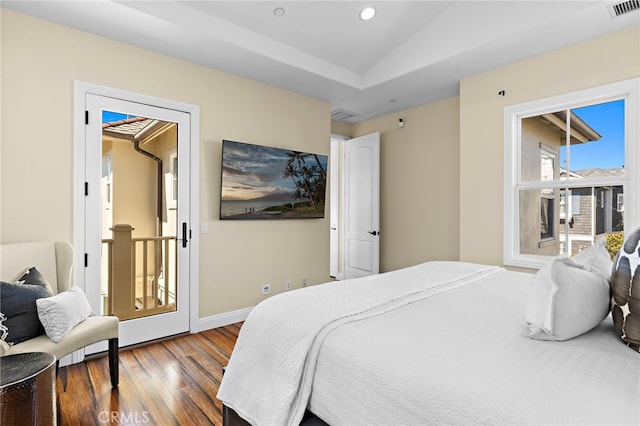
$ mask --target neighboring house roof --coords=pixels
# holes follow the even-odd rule
[[[112,122],[103,123],[102,128],[102,135],[132,141],[136,141],[140,143],[145,143],[159,135],[177,123],[168,122],[144,117],[134,117]]]
[[[129,139],[133,136],[140,134],[144,129],[152,124],[155,120],[143,117],[134,117],[112,122],[102,123],[103,134],[107,134],[111,136]]]
[[[570,115],[570,121],[571,143],[573,144],[590,142],[599,140],[602,136],[579,117],[575,113],[571,112]],[[563,133],[565,133],[566,125],[566,111],[559,111],[554,113],[544,114],[540,117],[542,119],[558,129]]]
[[[576,172],[570,171],[569,172],[569,178],[572,179],[583,179],[586,177]],[[560,168],[560,174],[561,176],[567,174],[567,170],[564,168]]]
[[[624,176],[625,172],[625,168],[613,168],[609,169],[593,168],[578,170],[575,173],[585,178],[590,177],[613,177]]]

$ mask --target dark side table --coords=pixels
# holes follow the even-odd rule
[[[55,392],[56,360],[54,355],[41,352],[34,352],[10,355],[0,358],[0,425],[4,426],[15,425],[56,425],[56,397]]]

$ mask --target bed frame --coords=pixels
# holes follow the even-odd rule
[[[232,409],[223,404],[223,426],[250,426],[250,423],[243,419]],[[300,421],[300,426],[330,426],[318,417],[309,411],[306,411],[304,416],[301,422]]]
[[[222,409],[223,419],[223,426],[252,426],[248,422],[239,416],[233,409],[228,407],[223,403]],[[314,414],[307,410],[304,415],[302,421],[300,422],[300,426],[330,426]],[[226,370],[226,365],[223,368],[223,377]]]

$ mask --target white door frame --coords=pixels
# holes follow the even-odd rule
[[[379,160],[380,136],[379,131],[351,139],[332,134],[331,143],[331,161],[330,166],[331,190],[330,251],[330,274],[338,280],[350,278],[379,272],[379,248],[380,238],[379,193],[380,189]],[[347,216],[350,202],[347,188],[349,184],[348,179],[348,165],[347,156],[349,150],[347,146],[359,145],[366,142],[371,143],[373,138],[378,140],[372,153],[373,166],[376,171],[373,177],[372,186],[372,200],[375,207],[371,219],[371,229],[367,228],[366,233],[376,231],[375,235],[361,236],[361,241],[372,244],[371,258],[371,270],[367,272],[363,269],[354,273],[355,269],[348,267],[350,252],[346,214]]]
[[[343,199],[340,168],[343,162],[341,158],[344,142],[350,138],[346,136],[335,134],[331,134],[331,140],[329,169],[330,179],[330,250],[330,276],[339,280],[343,280],[344,260],[341,255],[342,251],[340,244],[342,240],[341,236],[345,230],[341,229],[343,221],[341,216],[342,212],[341,206]]]
[[[199,332],[199,232],[199,140],[199,106],[107,87],[79,81],[74,81],[74,109],[73,212],[73,224],[74,264],[76,273],[73,274],[73,284],[86,291],[86,285],[83,273],[77,273],[84,264],[87,250],[85,246],[85,163],[86,159],[85,136],[85,122],[86,100],[87,95],[91,94],[181,111],[190,115],[190,168],[189,181],[190,195],[189,218],[191,229],[189,271],[190,280],[189,291],[189,332],[194,333]],[[83,352],[73,354],[73,362],[81,361],[84,356]]]

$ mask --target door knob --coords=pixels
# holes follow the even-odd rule
[[[367,232],[370,234],[374,236],[378,235],[378,232],[374,230],[374,231]]]

